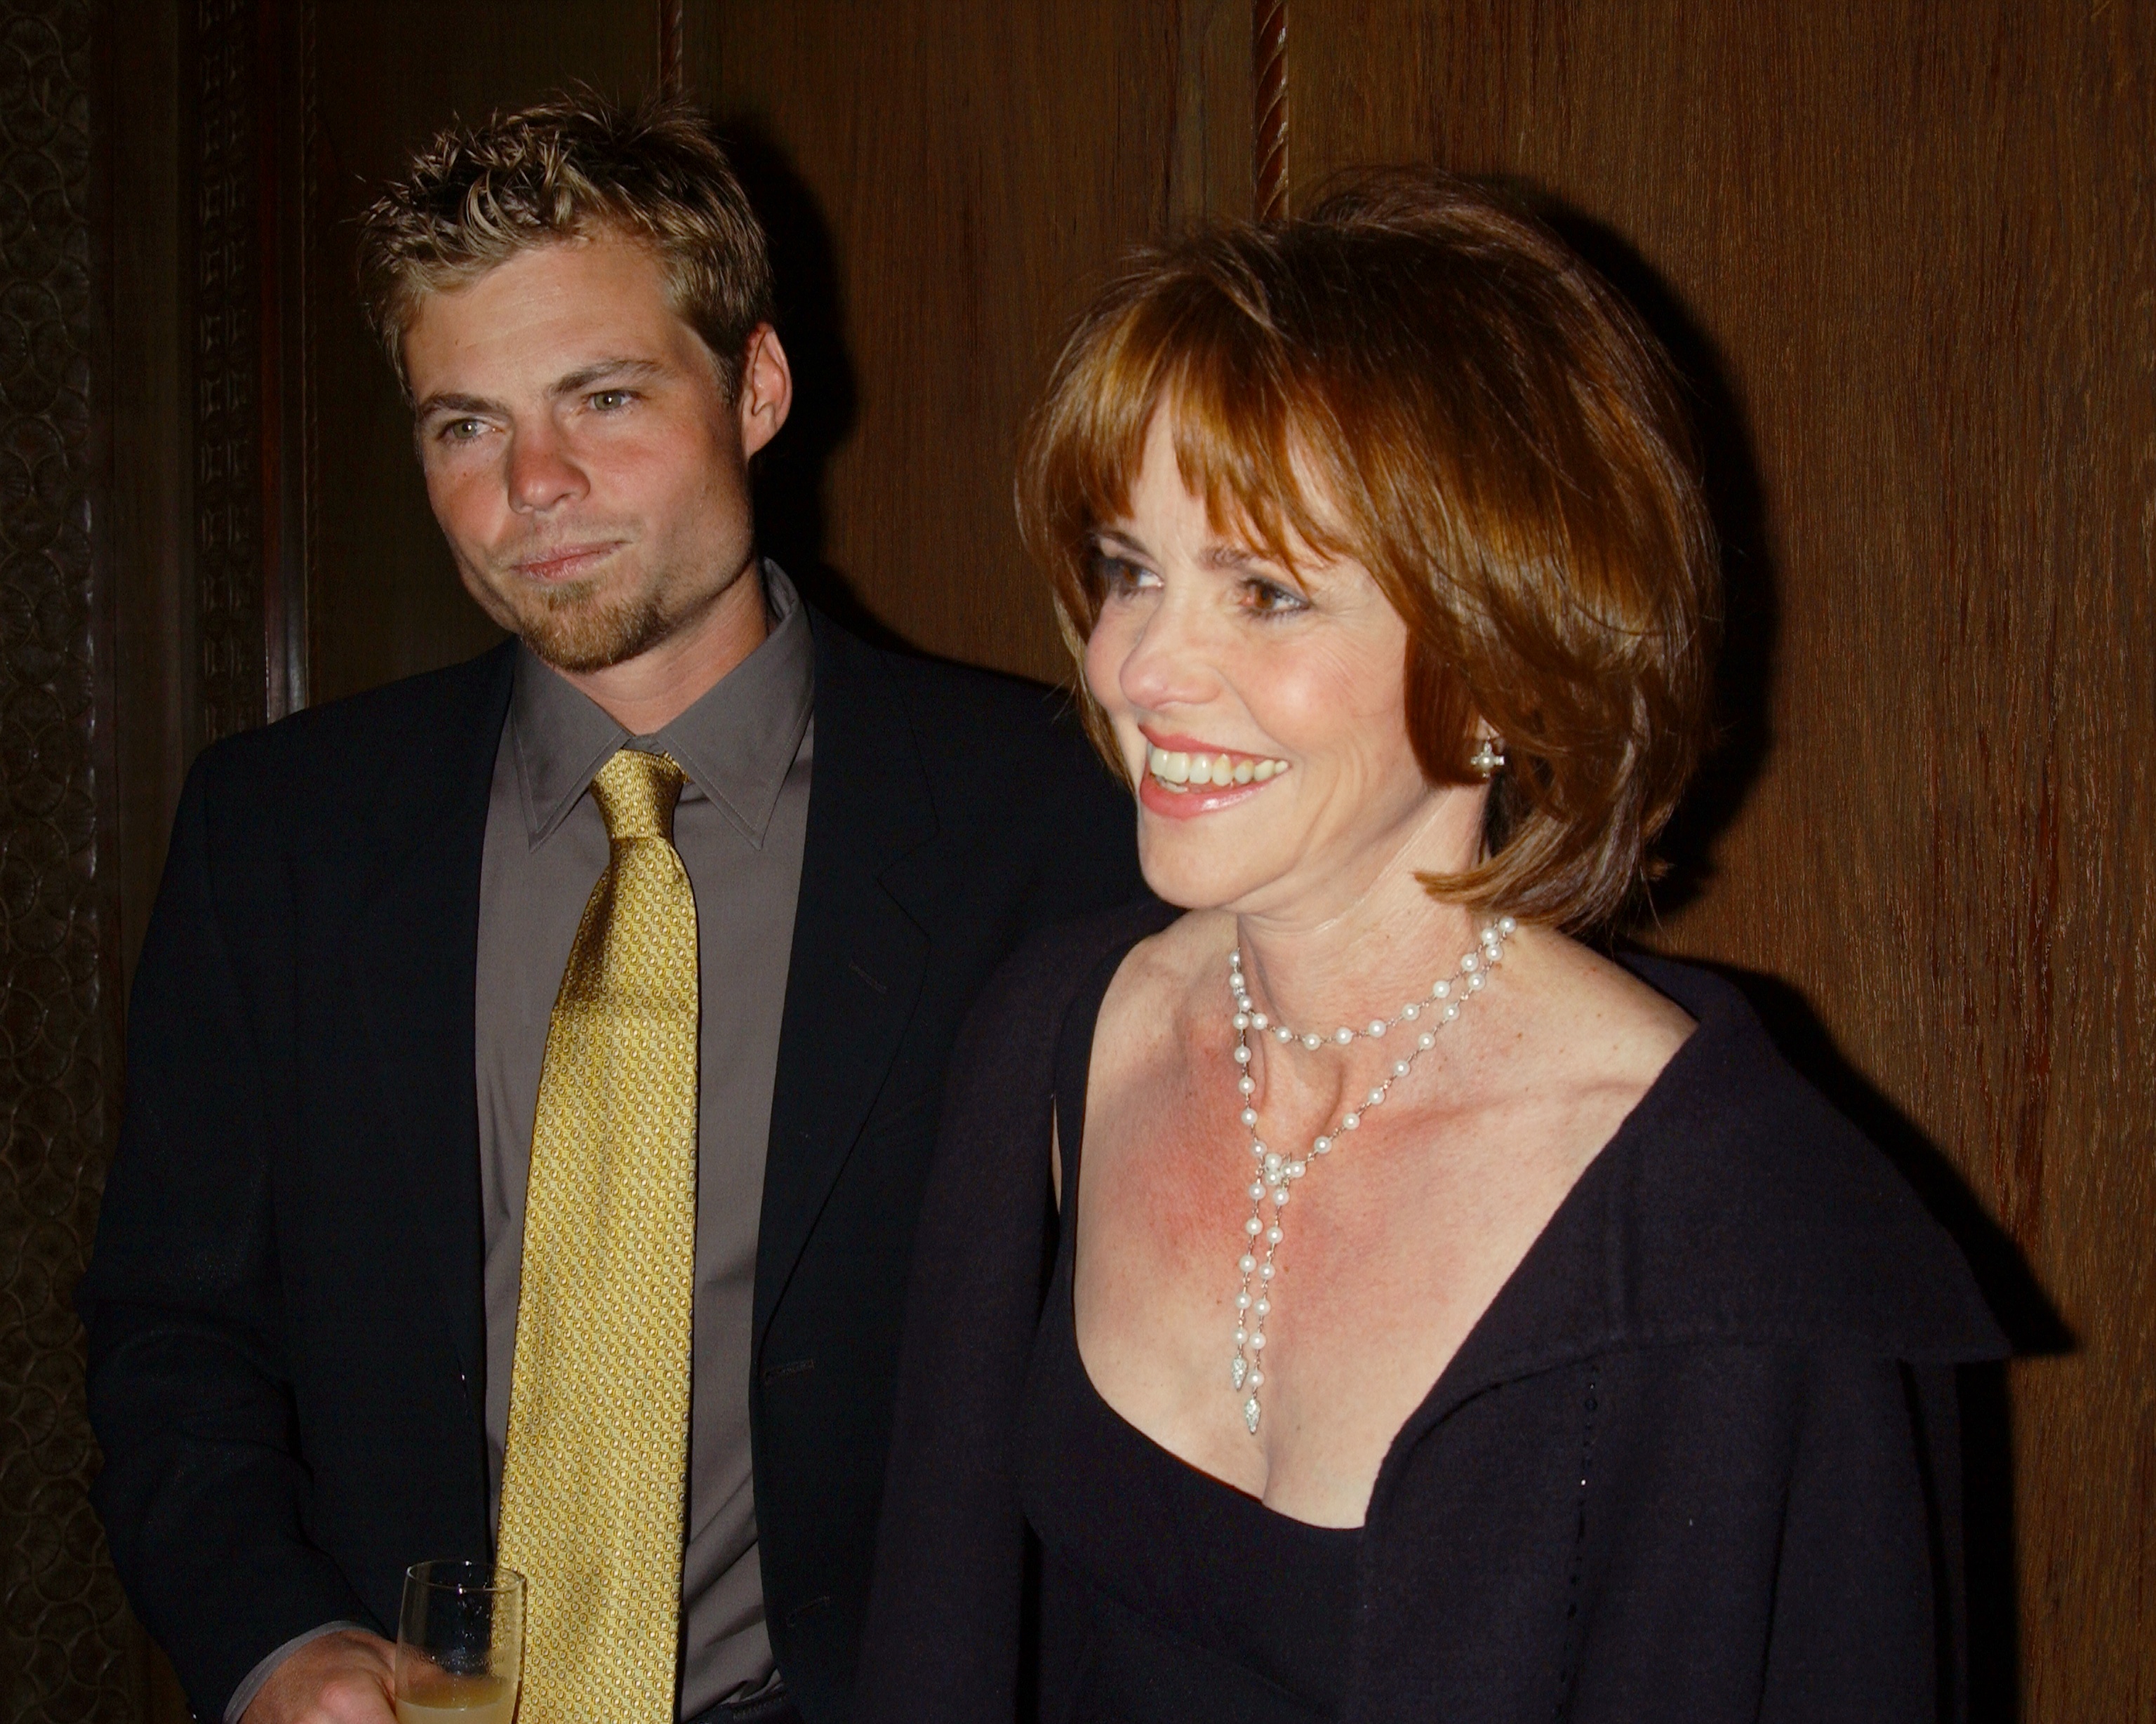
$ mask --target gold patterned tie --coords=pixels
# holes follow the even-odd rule
[[[683,773],[670,757],[623,749],[605,763],[591,786],[608,829],[612,855],[584,910],[552,1017],[537,1101],[523,1233],[521,1279],[500,1521],[501,1562],[526,1575],[529,1593],[521,1724],[672,1724],[675,1716],[693,1299],[699,1012],[696,919],[691,888],[670,836]]]

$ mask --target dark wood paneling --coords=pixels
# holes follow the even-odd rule
[[[1169,224],[1178,231],[1208,219],[1245,219],[1252,214],[1255,192],[1253,130],[1255,45],[1251,0],[1183,0],[1174,85],[1175,115],[1168,196]]]
[[[2156,592],[2150,577],[2155,353],[2150,295],[2152,12],[2136,6],[1788,0],[1732,8],[1701,0],[1295,0],[1290,56],[1297,187],[1352,162],[1409,158],[1525,177],[1599,224],[1619,273],[1702,371],[1720,502],[1734,541],[1730,748],[1691,816],[1658,942],[1787,978],[1824,1027],[1813,1053],[1849,1062],[1841,1091],[1921,1169],[1935,1146],[2012,1238],[2073,1331],[2072,1351],[2012,1370],[2025,1716],[2051,1721],[2156,1716],[2156,1286],[2149,1222],[2156,1171],[2156,867],[2149,762],[2156,741]],[[2027,1337],[2042,1339],[2006,1262],[1991,1282]],[[2008,1680],[2012,1660],[1984,1645],[1982,1667]]]
[[[317,25],[320,86],[314,220],[320,246],[313,279],[321,285],[311,343],[319,480],[307,587],[312,648],[311,699],[319,702],[472,654],[500,637],[463,593],[425,499],[410,444],[409,418],[378,350],[362,326],[354,290],[352,219],[367,203],[368,185],[395,172],[406,153],[457,115],[477,119],[580,81],[608,94],[634,99],[654,87],[660,61],[659,0],[597,8],[575,0],[495,0],[448,7],[413,0],[321,7]]]
[[[1068,677],[1044,589],[1022,557],[1009,500],[1016,428],[1086,283],[1122,249],[1166,220],[1177,112],[1176,66],[1183,35],[1178,8],[1139,0],[896,0],[877,6],[800,0],[790,5],[697,5],[688,14],[687,87],[720,114],[752,122],[764,142],[750,162],[775,230],[801,405],[773,456],[762,531],[783,560],[826,564],[844,579],[809,582],[924,648],[1042,677]]]

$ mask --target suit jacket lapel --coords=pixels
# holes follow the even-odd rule
[[[814,757],[811,799],[775,1083],[757,1269],[754,1340],[758,1347],[829,1190],[860,1133],[897,1050],[916,1001],[928,957],[928,938],[897,896],[901,860],[935,834],[936,818],[907,716],[875,653],[812,612],[817,647]]]
[[[485,1344],[475,1048],[475,987],[481,862],[493,767],[511,694],[513,648],[491,654],[474,680],[470,705],[454,725],[406,757],[411,795],[395,801],[395,829],[383,833],[380,860],[352,928],[346,966],[380,1096],[383,1127],[377,1140],[393,1193],[413,1220],[418,1254],[433,1279],[475,1412],[483,1414]]]

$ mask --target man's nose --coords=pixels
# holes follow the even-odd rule
[[[521,511],[541,513],[583,496],[588,490],[588,478],[559,436],[548,428],[533,431],[520,430],[511,438],[507,461],[506,485],[511,506]]]

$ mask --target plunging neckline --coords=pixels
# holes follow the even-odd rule
[[[1069,1319],[1072,1353],[1088,1389],[1116,1420],[1169,1460],[1281,1518],[1312,1530],[1359,1532],[1367,1523],[1378,1484],[1395,1465],[1404,1438],[1425,1426],[1455,1393],[1455,1381],[1476,1364],[1496,1327],[1492,1321],[1548,1252],[1547,1242],[1563,1237],[1616,1173],[1608,1172],[1646,1131],[1682,1080],[1701,1039],[1696,1025],[1588,1162],[1481,1311],[1429,1388],[1389,1439],[1363,1506],[1363,1519],[1351,1528],[1329,1528],[1286,1513],[1179,1455],[1132,1421],[1101,1392],[1084,1357],[1077,1322],[1075,1257],[1078,1192],[1091,1080],[1091,1055],[1106,994],[1136,947],[1151,935],[1141,935],[1129,946],[1105,956],[1087,984],[1074,997],[1055,1063],[1057,1082],[1054,1113],[1062,1162],[1061,1213],[1070,1236]],[[1074,1113],[1062,1083],[1072,1064],[1081,1075]],[[1085,1009],[1082,1049],[1072,1048],[1073,1024]],[[1620,957],[1620,967],[1645,986],[1653,985]]]

